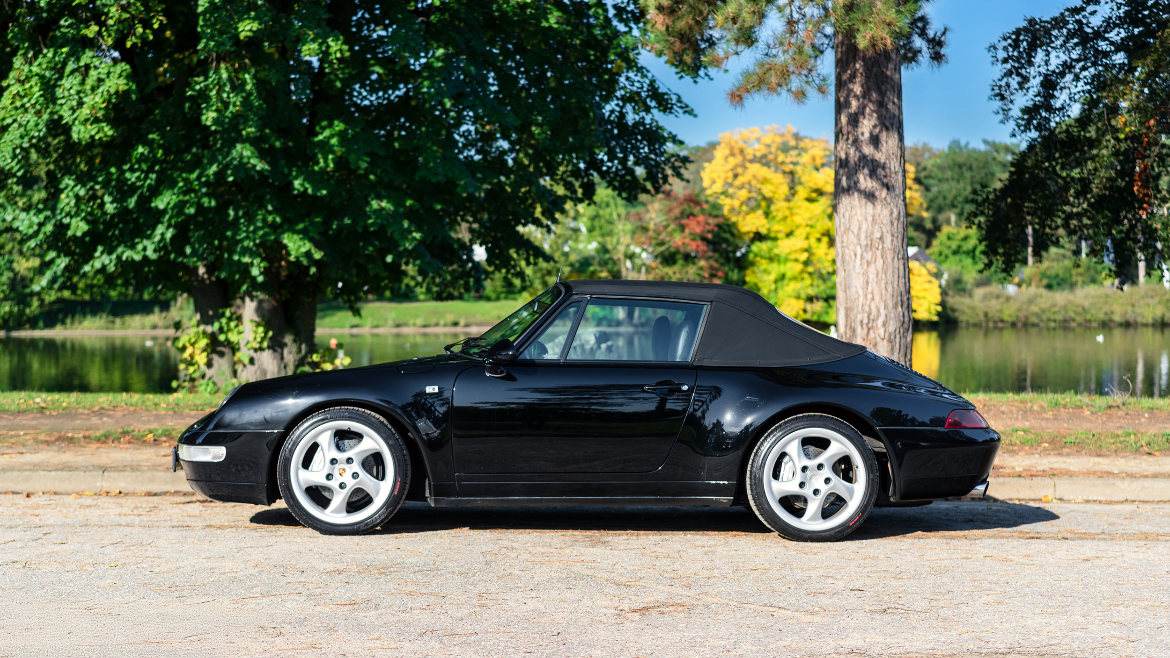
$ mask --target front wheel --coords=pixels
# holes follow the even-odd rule
[[[876,458],[862,436],[851,426],[837,418],[820,414],[806,414],[785,420],[768,432],[753,451],[747,470],[747,493],[752,508],[761,521],[786,539],[798,541],[833,541],[847,536],[862,524],[873,507],[879,486],[879,476]]]
[[[324,534],[353,535],[369,532],[390,518],[402,504],[410,484],[410,464],[405,447],[397,432],[381,417],[364,409],[341,407],[321,411],[309,417],[295,428],[282,448],[278,462],[278,484],[282,495],[293,515],[306,526]]]

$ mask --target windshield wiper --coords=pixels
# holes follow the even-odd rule
[[[447,354],[453,354],[452,348],[461,345],[468,345],[484,341],[483,337],[468,337],[444,346],[444,349]]]

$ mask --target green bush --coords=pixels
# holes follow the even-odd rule
[[[1114,288],[1096,287],[1062,291],[1054,291],[1043,288],[1024,288],[1013,296],[998,287],[976,288],[967,295],[948,291],[944,295],[943,303],[946,319],[964,325],[1004,325],[1027,326],[1082,325],[1161,326],[1170,324],[1170,292],[1160,285],[1144,285],[1122,290]]]

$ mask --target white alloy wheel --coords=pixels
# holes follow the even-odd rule
[[[321,521],[334,524],[354,524],[362,522],[379,510],[391,494],[394,481],[393,464],[388,447],[378,433],[363,424],[350,421],[333,421],[313,429],[312,433],[298,444],[290,464],[294,494],[304,509]]]
[[[829,541],[841,538],[856,529],[868,514],[875,500],[878,478],[876,460],[863,438],[852,427],[836,418],[815,414],[794,417],[781,423],[764,437],[754,450],[747,474],[749,499],[758,516],[780,534],[790,539],[809,541]]]
[[[404,501],[410,482],[410,465],[406,449],[396,431],[382,417],[363,409],[342,407],[322,411],[306,419],[294,429],[282,448],[277,467],[280,491],[291,512],[305,525],[326,534],[359,534],[370,531],[388,519]]]

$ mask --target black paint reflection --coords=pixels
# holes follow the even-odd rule
[[[692,367],[648,367],[543,364],[530,366],[508,366],[509,380],[490,378],[472,368],[458,377],[454,390],[453,443],[457,473],[630,473],[654,471],[664,462],[675,440],[692,397],[695,375]],[[644,391],[643,386],[666,381],[687,385],[688,392],[661,393]]]

